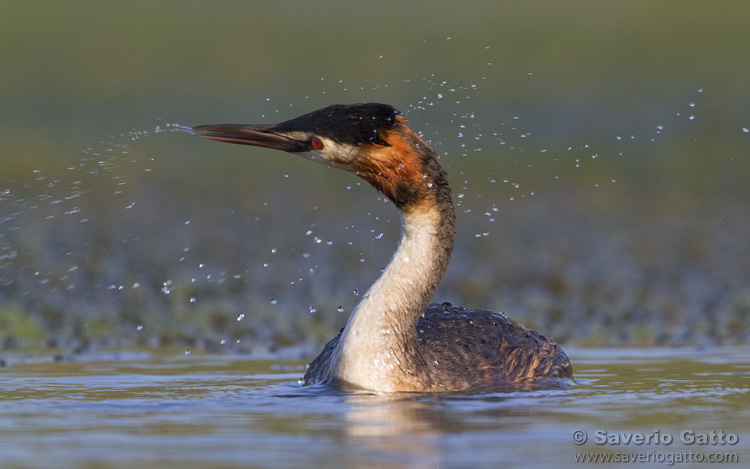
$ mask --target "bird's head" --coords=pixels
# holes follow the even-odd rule
[[[323,164],[351,171],[356,165],[357,160],[375,147],[388,146],[387,136],[397,124],[398,112],[391,106],[383,104],[369,103],[368,104],[332,105],[277,124],[226,124],[197,126],[193,128],[203,136],[215,140],[230,143],[250,145],[286,151]]]
[[[310,160],[354,173],[366,180],[400,207],[404,206],[424,196],[426,186],[426,158],[434,157],[434,152],[413,132],[408,128],[406,120],[390,105],[374,103],[332,105],[277,124],[226,124],[197,126],[193,129],[207,138],[223,142],[256,146],[280,150],[296,154]]]

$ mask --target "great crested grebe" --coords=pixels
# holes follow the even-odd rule
[[[283,150],[325,165],[342,169],[361,177],[395,204],[402,216],[402,235],[393,257],[379,279],[373,284],[353,311],[346,325],[311,363],[304,377],[304,384],[335,383],[383,392],[412,391],[452,391],[546,378],[567,378],[572,376],[571,365],[565,353],[556,342],[535,331],[508,319],[505,315],[453,306],[449,303],[428,304],[446,272],[454,245],[455,219],[449,184],[435,153],[420,137],[407,127],[407,122],[391,105],[368,103],[329,106],[278,124],[245,125],[241,124],[204,125],[193,128],[203,136],[218,141]]]

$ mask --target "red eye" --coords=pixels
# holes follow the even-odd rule
[[[315,136],[311,138],[310,142],[313,147],[317,150],[321,150],[325,147],[323,141],[319,138]]]

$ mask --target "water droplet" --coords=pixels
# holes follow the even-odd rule
[[[277,251],[277,249],[278,248],[274,247],[271,249],[271,253],[276,253]]]
[[[244,313],[239,313],[237,316],[236,320],[239,322],[240,321],[244,319],[245,315]]]
[[[270,301],[271,306],[272,305],[276,305],[277,304],[277,300],[274,298],[273,297]]]
[[[138,331],[142,331],[143,329],[143,325],[138,325],[136,329]]]
[[[190,355],[191,354],[190,349],[186,349],[185,353],[183,354],[188,355]]]
[[[339,306],[337,309],[337,310],[339,313],[343,313],[344,311],[344,310],[343,306]]]
[[[194,303],[196,302],[196,298],[195,297],[191,297],[189,300],[190,303]]]
[[[309,311],[311,314],[315,314],[317,311],[316,307],[312,306],[310,306]]]
[[[360,296],[360,290],[357,288],[356,287],[353,291],[354,295],[356,296]]]
[[[750,132],[750,128],[746,127],[743,127],[742,130],[744,133],[748,133]]]

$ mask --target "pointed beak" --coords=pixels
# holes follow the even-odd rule
[[[309,142],[295,139],[278,132],[275,129],[275,125],[227,124],[217,124],[215,125],[202,125],[193,127],[193,130],[203,137],[222,142],[249,145],[279,150],[289,152],[301,152],[309,149]]]

